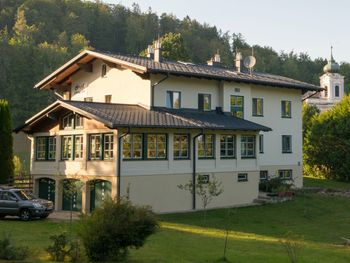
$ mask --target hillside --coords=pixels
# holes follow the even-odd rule
[[[187,17],[181,20],[170,14],[157,14],[151,10],[143,11],[136,4],[130,9],[120,5],[108,5],[99,1],[93,2],[74,0],[0,0],[0,98],[5,98],[9,100],[11,107],[14,126],[20,125],[27,118],[54,100],[53,95],[46,92],[39,92],[32,88],[35,83],[61,64],[84,48],[90,48],[118,53],[138,54],[148,46],[158,35],[162,36],[168,32],[181,33],[184,47],[188,56],[188,60],[197,63],[204,63],[213,55],[216,50],[220,51],[222,61],[225,66],[233,66],[233,52],[237,48],[245,54],[250,54],[252,46],[258,62],[254,70],[282,75],[315,84],[319,84],[319,77],[326,61],[323,57],[313,60],[305,53],[300,54],[277,52],[272,48],[248,44],[239,32],[239,28],[231,28],[232,32],[223,32],[214,26],[199,23],[194,19]],[[341,66],[341,73],[346,76],[346,83],[350,77],[350,64],[344,62]]]

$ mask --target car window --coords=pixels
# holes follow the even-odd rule
[[[3,191],[0,198],[2,200],[11,200],[13,198],[17,199],[12,193],[7,191]]]
[[[17,191],[15,191],[15,192],[21,200],[29,200],[33,199],[24,192],[19,190]]]

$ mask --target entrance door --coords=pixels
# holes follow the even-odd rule
[[[39,198],[45,199],[50,201],[55,202],[55,181],[51,179],[46,178],[42,178],[40,179],[39,180]]]
[[[96,208],[101,206],[104,200],[105,200],[111,196],[111,184],[109,181],[97,180],[90,183],[90,211],[92,211]]]
[[[63,184],[62,205],[62,210],[70,211],[72,205],[72,210],[75,211],[81,211],[82,207],[82,190],[80,186],[80,182],[76,180],[63,180]]]

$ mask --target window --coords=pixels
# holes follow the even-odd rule
[[[200,175],[198,175],[198,183],[207,184],[209,183],[210,177],[209,175],[205,174],[206,175],[202,174]]]
[[[147,158],[150,159],[165,159],[167,156],[166,147],[167,149],[167,138],[166,134],[147,134]]]
[[[112,95],[105,95],[105,103],[111,103],[112,99]]]
[[[252,101],[252,115],[255,116],[263,116],[263,99],[261,98],[253,98]]]
[[[337,86],[339,85],[335,86],[335,97],[339,97],[339,86]]]
[[[198,94],[198,109],[201,110],[206,111],[210,111],[211,109],[211,95],[209,94]]]
[[[106,75],[107,71],[107,67],[104,63],[102,66],[101,72],[101,76],[104,77]]]
[[[291,101],[281,101],[282,113],[281,111],[282,115],[282,118],[291,118]]]
[[[242,135],[241,138],[241,158],[255,158],[255,136],[247,135]]]
[[[82,159],[83,157],[83,136],[81,135],[75,135],[74,138],[74,159]]]
[[[91,134],[89,137],[89,159],[92,160],[109,160],[113,159],[114,156],[113,151],[113,134]]]
[[[47,136],[43,137],[37,137],[36,140],[36,160],[55,160],[56,154],[56,138],[52,136]]]
[[[282,135],[282,153],[292,153],[292,136],[290,135]]]
[[[105,134],[104,137],[104,160],[110,160],[114,158],[114,150],[113,152],[114,145],[113,134]]]
[[[84,100],[86,102],[93,102],[93,97],[85,97]]]
[[[221,135],[220,138],[220,154],[221,158],[235,158],[235,136],[233,135]]]
[[[123,159],[142,159],[143,157],[143,146],[142,148],[143,142],[143,135],[141,134],[129,134],[123,137]]]
[[[83,128],[83,118],[81,115],[77,114],[70,113],[62,118],[62,129],[76,129]]]
[[[62,144],[61,159],[63,160],[67,160],[72,159],[73,149],[73,136],[62,136]]]
[[[174,134],[173,141],[173,153],[174,159],[188,159],[189,157],[189,137],[188,135],[180,134]]]
[[[264,153],[264,135],[260,134],[259,137],[259,153]]]
[[[167,108],[178,109],[181,107],[181,93],[179,92],[171,91],[167,91],[166,104],[166,106]]]
[[[260,173],[260,182],[268,180],[268,171],[266,170],[261,170]]]
[[[247,182],[248,180],[248,174],[246,173],[239,173],[237,179],[238,177],[238,182]]]
[[[201,158],[214,158],[214,135],[210,135],[206,134],[207,135],[202,135],[198,137],[198,157]]]
[[[279,178],[287,180],[292,179],[292,170],[279,170],[278,172]]]
[[[245,97],[241,96],[232,95],[231,98],[231,103],[230,101],[231,108],[231,112],[233,116],[241,118],[244,118],[244,98]]]

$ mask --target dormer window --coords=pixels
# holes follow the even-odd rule
[[[335,86],[335,97],[339,97],[339,86],[337,86],[339,85]]]
[[[175,109],[180,109],[181,105],[181,92],[173,91],[167,91],[166,103],[166,107],[168,108]]]
[[[82,116],[78,114],[71,113],[69,114],[68,114],[62,118],[62,122],[61,125],[62,129],[66,130],[67,129],[79,129],[83,128],[83,118]]]
[[[107,70],[107,65],[103,64],[102,67],[101,71],[101,75],[102,77],[106,76]]]
[[[198,94],[198,109],[201,110],[206,111],[210,111],[211,109],[211,95],[209,94]]]

